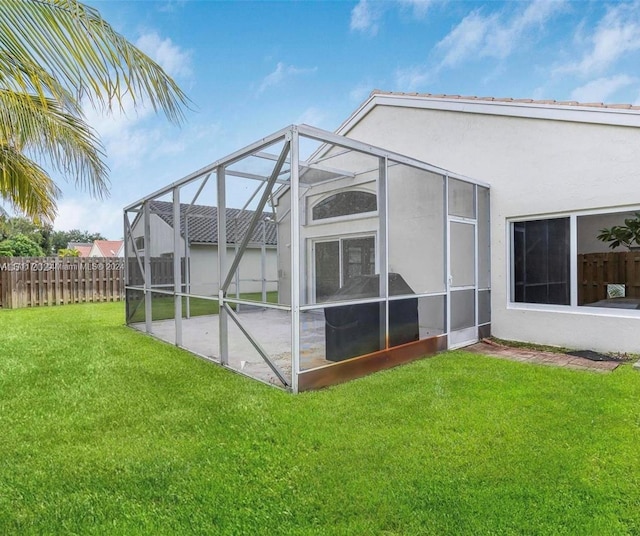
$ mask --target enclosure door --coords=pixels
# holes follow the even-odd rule
[[[327,241],[318,241],[314,242],[315,294],[316,303],[326,301],[351,278],[360,275],[373,275],[375,271],[375,239],[372,235],[363,237],[343,238]]]
[[[451,348],[463,346],[477,341],[478,337],[476,305],[476,261],[477,257],[476,236],[476,223],[467,221],[457,221],[449,219],[449,265],[450,269],[449,280],[449,347]]]

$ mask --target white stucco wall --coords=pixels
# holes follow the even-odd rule
[[[218,269],[217,246],[211,245],[192,245],[190,250],[191,260],[191,293],[206,296],[216,296],[218,292]],[[255,292],[260,292],[262,288],[262,281],[244,281],[248,279],[261,280],[261,262],[262,254],[260,248],[248,248],[243,255],[239,268],[240,286],[240,293]],[[266,278],[275,281],[277,277],[277,265],[276,250],[273,246],[266,249]],[[230,265],[235,255],[235,248],[229,247],[226,261]],[[267,291],[277,291],[277,283],[267,283]],[[234,295],[236,290],[235,284],[231,284],[228,295]]]
[[[500,338],[608,351],[640,352],[640,312],[573,307],[511,305],[508,294],[508,219],[580,211],[626,207],[633,209],[640,205],[640,128],[567,121],[390,106],[376,106],[354,126],[341,132],[352,138],[383,147],[486,182],[491,185],[492,243],[492,333]],[[640,127],[640,114],[635,122]],[[571,109],[564,116],[571,117]]]
[[[156,214],[151,213],[149,221],[150,223],[150,245],[145,244],[145,254],[149,254],[153,257],[158,257],[165,255],[172,254],[174,249],[174,235],[173,228],[169,225]],[[141,217],[136,219],[132,227],[132,231],[131,235],[135,238],[144,237],[144,231],[143,218]],[[182,255],[185,241],[181,239],[180,249]]]
[[[388,228],[389,242],[389,271],[401,274],[415,293],[445,292],[444,257],[444,181],[443,176],[391,162],[388,174],[389,210]],[[379,221],[377,213],[350,216],[314,221],[312,215],[314,206],[328,197],[343,191],[365,191],[377,194],[378,168],[353,177],[306,188],[302,203],[301,246],[300,268],[302,276],[301,303],[310,303],[314,302],[315,278],[313,260],[314,241],[365,236],[373,236],[379,254]],[[286,218],[280,223],[279,292],[282,303],[290,303],[290,249],[288,240],[290,236],[290,219]],[[289,207],[289,192],[280,197],[278,204],[278,215],[286,214]],[[332,159],[331,166],[345,165],[344,161],[339,163]],[[376,272],[380,271],[379,256],[376,261]]]

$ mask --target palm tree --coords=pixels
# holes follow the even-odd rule
[[[96,198],[108,196],[108,179],[102,146],[95,132],[85,121],[81,106],[83,100],[104,111],[122,107],[125,99],[131,99],[137,107],[144,99],[156,112],[162,111],[171,122],[181,123],[187,97],[161,67],[114,30],[100,15],[98,11],[75,0],[0,0],[0,198],[35,221],[52,221],[56,212],[56,202],[60,191],[46,169],[62,173]]]

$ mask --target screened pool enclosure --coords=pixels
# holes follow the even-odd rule
[[[124,212],[126,271],[126,320],[129,325],[235,371],[295,392],[327,386],[450,348],[471,343],[490,333],[489,188],[482,183],[413,159],[305,125],[287,127],[127,206]]]

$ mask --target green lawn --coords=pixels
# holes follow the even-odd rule
[[[175,317],[174,304],[174,298],[171,296],[166,296],[159,294],[153,294],[152,305],[152,320],[159,320],[170,319]],[[197,316],[219,314],[219,306],[218,301],[202,299],[203,298],[189,298],[189,313],[191,317]],[[145,314],[144,303],[141,301],[138,307],[133,307],[130,323],[144,322],[145,318]],[[241,294],[240,299],[260,302],[262,299],[262,292],[256,292],[254,293],[245,293]],[[267,303],[278,303],[278,291],[269,291],[267,294]],[[182,316],[187,317],[187,297],[182,297]],[[142,292],[138,294],[141,300],[143,298]],[[231,308],[236,309],[232,303]],[[234,294],[229,298],[235,298]]]
[[[640,374],[627,364],[608,375],[497,360],[457,350],[326,390],[294,396],[234,374],[123,326],[124,310],[122,303],[0,311],[0,534],[310,534],[398,535],[415,534],[524,534],[610,535],[640,534]]]

